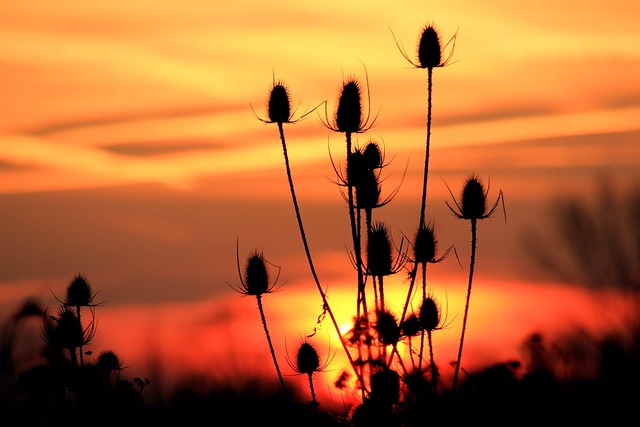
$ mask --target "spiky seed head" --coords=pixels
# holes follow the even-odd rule
[[[55,338],[56,342],[60,347],[68,349],[74,349],[79,347],[84,344],[84,334],[81,322],[80,321],[74,311],[69,306],[63,306],[58,313],[57,324],[55,327]]]
[[[376,222],[372,227],[368,237],[367,246],[367,267],[370,274],[377,277],[391,274],[393,262],[392,257],[392,245],[389,231],[386,225],[382,222]]]
[[[380,341],[385,345],[394,345],[398,343],[400,339],[400,329],[396,317],[390,312],[385,310],[377,312],[377,320],[375,328],[377,330]]]
[[[297,354],[297,372],[304,374],[311,374],[319,369],[320,363],[318,354],[315,348],[311,344],[307,342],[303,342],[300,347]]]
[[[398,373],[391,369],[383,369],[376,372],[371,376],[371,394],[370,394],[372,401],[380,402],[382,404],[386,404],[390,405],[398,403],[400,396],[400,377]]]
[[[343,84],[339,97],[337,110],[335,119],[336,123],[336,129],[340,132],[348,132],[355,133],[360,131],[362,126],[362,103],[360,86],[356,80],[352,79]]]
[[[74,307],[91,305],[94,296],[92,288],[84,274],[81,273],[74,276],[67,287],[65,303]]]
[[[438,326],[440,322],[440,314],[438,306],[436,302],[432,297],[428,296],[423,301],[420,308],[419,319],[421,328],[427,331],[431,331],[435,330]]]
[[[442,51],[440,39],[436,29],[432,25],[424,26],[419,42],[418,51],[418,56],[420,68],[432,68],[442,66]]]
[[[420,322],[418,316],[414,314],[410,314],[404,321],[402,325],[402,334],[409,337],[416,336],[420,331]]]
[[[366,165],[367,163],[365,159],[363,151],[359,149],[357,149],[347,155],[347,167],[346,172],[347,178],[346,180],[349,185],[355,187],[364,179],[367,169]]]
[[[481,180],[475,176],[471,176],[465,181],[462,192],[461,201],[461,212],[463,219],[481,219],[485,216],[487,208],[486,203],[487,193]]]
[[[280,82],[273,85],[270,91],[268,103],[268,114],[270,122],[275,123],[288,123],[291,118],[291,113],[290,98],[287,90],[283,83]]]
[[[430,227],[421,227],[417,232],[414,241],[414,255],[415,261],[422,264],[431,262],[435,259],[437,247],[437,241],[433,229]]]
[[[362,175],[358,180],[358,182],[355,187],[356,202],[356,206],[361,209],[373,209],[379,206],[381,188],[378,175],[371,169],[365,169]]]
[[[245,277],[244,281],[246,294],[250,295],[259,296],[269,291],[269,276],[266,264],[266,260],[261,252],[255,251],[248,257],[245,270]]]
[[[367,167],[371,169],[377,169],[382,167],[382,153],[380,148],[378,144],[374,141],[369,141],[365,147],[363,153]]]
[[[120,370],[122,369],[122,363],[116,353],[110,350],[103,350],[99,355],[96,364],[97,367],[104,372],[108,372]]]

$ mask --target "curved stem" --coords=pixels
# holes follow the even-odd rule
[[[468,316],[470,299],[474,269],[475,261],[476,243],[477,219],[471,219],[471,233],[472,237],[471,242],[471,250],[470,263],[469,278],[466,299],[462,329],[458,354],[453,380],[452,389],[455,393],[461,361],[464,339]]]
[[[286,389],[285,384],[277,360],[270,336],[267,326],[266,320],[263,309],[261,295],[256,295],[259,310],[263,326],[269,346],[276,370],[281,384],[282,389],[286,394]]]
[[[305,233],[299,208],[294,188],[285,139],[282,122],[278,122],[279,133],[282,145],[287,175],[288,179],[296,216],[302,240],[310,269],[323,303],[323,308],[329,315],[345,352],[354,371],[357,373],[353,359],[347,348],[334,315],[330,307],[325,293],[321,286],[315,269]]]

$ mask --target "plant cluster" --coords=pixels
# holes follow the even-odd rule
[[[417,50],[417,61],[413,62],[396,41],[401,53],[415,68],[427,70],[427,111],[425,155],[419,216],[412,239],[403,237],[399,244],[394,243],[392,229],[379,213],[380,209],[392,201],[398,189],[384,197],[382,187],[384,169],[389,166],[382,146],[374,137],[366,138],[363,145],[354,140],[356,135],[367,133],[377,120],[364,105],[370,101],[368,82],[365,89],[355,76],[344,80],[340,88],[334,113],[330,114],[326,104],[319,121],[330,131],[345,136],[344,169],[331,160],[342,195],[348,209],[351,239],[349,254],[355,273],[354,288],[357,296],[352,329],[343,334],[316,271],[297,200],[284,129],[286,124],[296,122],[320,107],[294,118],[289,91],[283,80],[273,82],[268,95],[267,118],[257,118],[265,123],[277,125],[292,199],[301,237],[311,272],[323,304],[318,323],[329,317],[352,371],[343,373],[339,384],[352,375],[361,402],[350,411],[348,422],[354,425],[397,425],[400,413],[414,402],[423,403],[441,394],[457,391],[459,372],[462,368],[462,357],[476,257],[477,223],[492,216],[503,199],[501,190],[493,201],[489,200],[488,187],[480,177],[472,172],[463,184],[459,199],[451,192],[452,202],[447,205],[455,217],[469,222],[471,230],[471,251],[466,302],[453,383],[444,385],[435,359],[432,335],[449,324],[435,290],[427,278],[428,266],[442,261],[455,251],[453,244],[440,254],[433,221],[428,221],[427,196],[431,139],[433,71],[449,64],[454,50],[456,34],[444,46],[435,27],[429,24],[422,29]],[[254,273],[255,253],[248,256],[241,293],[257,296],[264,327],[281,384],[285,388],[266,324],[260,297],[272,287],[265,273],[265,259],[261,257],[261,294],[249,289],[249,277]],[[316,350],[309,343],[312,333],[300,347],[294,370],[309,375],[313,404],[317,406],[311,374],[322,370]],[[407,293],[402,312],[395,314],[386,300],[385,285],[389,276],[406,273]],[[414,298],[421,302],[416,307],[412,303]]]
[[[122,425],[138,422],[144,406],[142,391],[150,382],[148,378],[135,377],[132,381],[120,376],[126,367],[117,353],[110,349],[103,350],[95,357],[90,347],[97,332],[96,309],[101,303],[95,303],[95,293],[85,274],[76,274],[68,284],[64,299],[54,296],[59,304],[53,311],[29,300],[4,324],[1,332],[0,365],[0,376],[3,385],[1,398],[0,419],[9,424],[44,426],[77,425],[97,417],[101,426],[116,422]],[[39,358],[28,367],[20,367],[16,349],[19,335],[24,333],[30,319],[40,320],[40,331],[44,344]]]

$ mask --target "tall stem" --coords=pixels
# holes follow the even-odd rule
[[[291,195],[300,232],[305,251],[311,272],[323,302],[323,308],[328,313],[331,320],[337,333],[344,350],[355,373],[357,373],[356,365],[347,348],[337,322],[328,302],[326,295],[321,285],[314,266],[313,261],[307,240],[295,192],[288,155],[282,122],[278,122],[279,133],[282,145],[287,175],[289,183]]]
[[[455,391],[457,383],[459,370],[460,369],[463,346],[468,316],[470,297],[471,293],[473,276],[475,263],[476,244],[477,224],[477,219],[473,218],[471,220],[471,233],[472,237],[471,242],[471,250],[470,263],[469,278],[466,299],[463,322],[457,361],[454,374],[452,387],[452,391]]]
[[[431,133],[432,111],[432,86],[433,68],[429,67],[428,70],[428,100],[427,123],[426,141],[425,160],[422,193],[422,200],[420,218],[419,227],[422,228],[425,224],[425,216],[427,197],[427,185],[429,168],[430,146]]]
[[[259,310],[263,326],[269,346],[276,370],[281,384],[282,389],[286,394],[286,389],[284,381],[277,360],[270,335],[268,330],[263,308],[261,295],[256,295]]]

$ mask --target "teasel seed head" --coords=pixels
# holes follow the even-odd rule
[[[423,264],[434,261],[436,255],[437,245],[437,241],[432,227],[425,226],[420,228],[419,228],[414,239],[414,254],[415,262]]]
[[[390,311],[385,310],[383,311],[378,311],[377,316],[377,321],[375,326],[380,342],[385,345],[394,345],[398,343],[401,336],[401,332],[396,318]]]
[[[337,131],[342,132],[358,133],[362,128],[362,106],[361,91],[359,83],[355,79],[351,79],[343,84],[339,97],[337,110],[335,118],[336,126]]]
[[[438,306],[436,302],[432,297],[428,296],[423,301],[420,308],[419,318],[420,326],[423,330],[430,331],[437,329],[440,323],[440,311]]]
[[[487,193],[481,180],[474,176],[472,176],[466,180],[462,190],[461,201],[461,211],[463,219],[482,219],[486,213],[487,208],[486,203]]]
[[[356,200],[356,206],[361,209],[374,209],[380,206],[380,200],[381,188],[378,175],[371,169],[364,169],[362,172],[362,176],[358,178],[355,188]]]
[[[393,265],[392,244],[390,234],[387,226],[382,222],[376,222],[372,227],[368,237],[367,246],[367,267],[370,274],[377,277],[389,275],[393,273]]]
[[[375,141],[371,141],[366,144],[363,154],[365,161],[366,167],[372,169],[380,169],[383,165],[383,156],[379,145]]]
[[[105,350],[100,353],[96,362],[96,366],[102,371],[104,372],[119,371],[123,369],[122,361],[119,358],[116,353],[111,350]]]
[[[317,350],[308,342],[304,341],[301,345],[297,352],[296,367],[296,372],[303,374],[311,374],[319,370],[320,366],[320,362]]]
[[[429,25],[424,27],[419,41],[418,54],[419,64],[421,68],[433,68],[442,66],[442,50],[440,38],[435,27]]]
[[[66,293],[65,305],[66,304],[73,307],[84,306],[89,306],[93,304],[94,294],[85,274],[80,273],[73,277],[67,288]]]
[[[417,336],[420,331],[420,322],[418,316],[413,313],[406,318],[402,324],[401,329],[402,335],[408,337]]]
[[[269,281],[269,276],[266,264],[266,261],[262,253],[256,250],[248,258],[246,265],[244,283],[245,290],[248,295],[258,296],[268,292],[270,288]]]
[[[346,180],[346,184],[350,185],[354,187],[358,186],[360,182],[364,179],[367,171],[367,163],[362,150],[360,149],[356,149],[348,155],[347,159]]]
[[[291,111],[290,98],[286,87],[283,82],[277,82],[272,87],[270,91],[268,103],[268,113],[269,121],[273,123],[289,123],[291,119]]]
[[[454,197],[450,190],[449,190],[454,200],[455,206],[450,205],[447,201],[447,205],[454,215],[461,219],[465,219],[474,221],[488,218],[493,215],[500,202],[502,202],[506,222],[506,210],[504,210],[504,202],[502,190],[500,191],[493,205],[489,208],[487,205],[487,200],[488,188],[485,187],[480,178],[475,175],[472,175],[465,180],[459,203]]]

